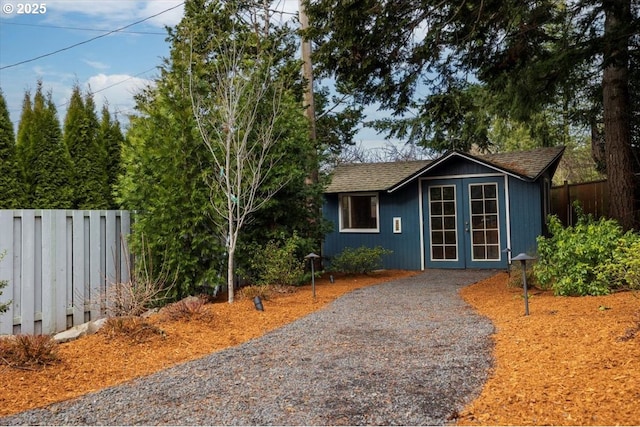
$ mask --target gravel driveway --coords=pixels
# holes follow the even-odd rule
[[[31,425],[399,425],[441,425],[454,421],[458,411],[479,393],[492,365],[491,355],[493,326],[489,320],[478,315],[459,297],[457,291],[464,286],[493,275],[495,271],[463,270],[430,270],[420,275],[357,290],[338,299],[324,309],[250,342],[133,381],[72,400],[0,419],[0,425],[26,424]]]

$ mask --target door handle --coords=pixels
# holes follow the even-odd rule
[[[465,231],[468,232],[469,232],[469,222],[467,221],[465,221]]]

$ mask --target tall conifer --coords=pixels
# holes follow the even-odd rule
[[[38,82],[38,87],[33,100],[33,107],[31,115],[27,114],[27,123],[19,128],[20,145],[24,144],[26,156],[22,158],[30,162],[23,165],[30,188],[27,195],[29,207],[39,209],[72,209],[72,189],[70,160],[66,149],[62,141],[62,136],[56,108],[54,104],[50,93],[45,96],[43,93],[42,82]]]
[[[20,177],[24,195],[23,203],[25,208],[30,207],[33,190],[35,184],[32,179],[31,166],[33,159],[33,152],[29,135],[30,135],[33,121],[33,109],[30,91],[25,91],[20,118],[18,126],[16,145],[16,153]]]
[[[119,176],[122,172],[122,156],[121,152],[124,138],[117,118],[112,119],[107,105],[105,104],[102,110],[98,139],[100,144],[106,152],[106,168],[108,189],[109,193],[107,198],[108,204],[110,209],[117,209],[118,205],[115,200],[114,194],[117,181]]]
[[[106,209],[108,205],[109,190],[107,182],[106,161],[106,153],[98,138],[99,126],[95,110],[95,104],[91,93],[87,93],[83,101],[80,89],[78,85],[75,85],[73,91],[65,119],[64,130],[64,142],[70,156],[73,167],[72,172],[73,188],[74,192],[73,199],[74,207],[78,209]]]
[[[17,160],[15,136],[5,100],[2,92],[0,89],[0,209],[17,209],[23,207],[23,191],[20,176],[19,165]]]

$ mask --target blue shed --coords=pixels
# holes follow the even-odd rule
[[[341,164],[335,168],[324,195],[323,216],[334,224],[333,231],[325,236],[322,255],[329,261],[346,247],[381,246],[394,252],[384,257],[384,268],[418,270],[429,268],[506,268],[512,254],[536,252],[536,237],[545,232],[545,220],[550,211],[550,191],[552,178],[564,151],[564,147],[548,147],[526,151],[478,155],[473,155],[458,151],[451,151],[434,160],[407,161],[384,163]]]

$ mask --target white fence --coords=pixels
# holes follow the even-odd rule
[[[32,210],[0,210],[0,254],[6,253],[0,264],[0,280],[6,280],[9,285],[1,289],[0,302],[11,302],[9,310],[0,316],[0,334],[52,334],[103,316],[104,312],[104,298],[107,285],[129,279],[126,240],[130,232],[131,219],[128,211]]]

